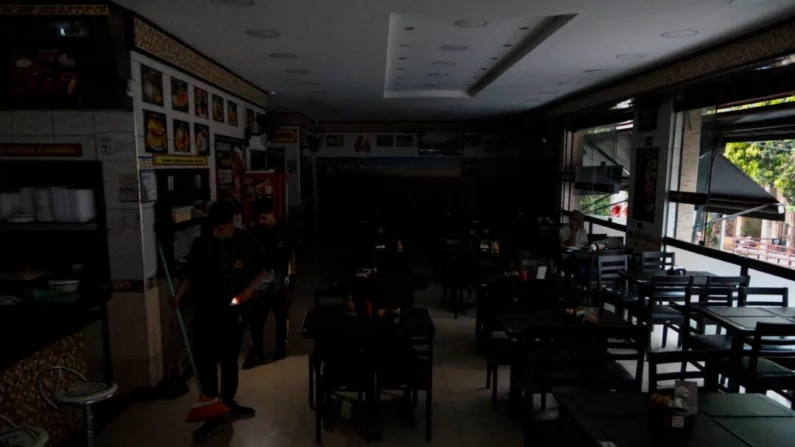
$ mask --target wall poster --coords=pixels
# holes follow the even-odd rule
[[[171,90],[172,110],[179,111],[185,113],[190,113],[189,102],[188,83],[179,79],[171,77]]]
[[[237,103],[231,101],[227,101],[227,114],[228,124],[234,127],[238,127],[239,124],[238,119],[238,110]]]
[[[194,123],[194,140],[196,147],[198,155],[210,155],[210,131],[209,126],[197,123]]]
[[[195,113],[196,117],[208,119],[209,118],[208,107],[209,100],[207,91],[202,89],[198,87],[194,87],[194,93]]]
[[[175,152],[182,153],[191,153],[190,134],[190,123],[175,119],[173,120],[174,132],[174,146]]]
[[[224,99],[220,96],[213,94],[212,97],[212,112],[214,121],[224,123],[225,119]]]
[[[653,223],[655,219],[657,196],[657,180],[660,148],[656,147],[649,148],[641,148],[637,150],[635,170],[636,174],[635,186],[632,197],[633,203],[633,207],[632,216],[634,220]]]
[[[151,153],[165,153],[168,151],[167,126],[167,118],[165,114],[155,112],[146,110],[143,110],[143,117],[144,127],[143,131],[145,136],[145,151]]]
[[[238,208],[241,203],[241,194],[244,171],[245,171],[245,141],[238,139],[216,135],[214,140],[215,144],[217,200],[232,199]]]
[[[160,106],[164,106],[163,95],[163,74],[159,71],[141,64],[141,84],[142,100],[144,102]]]

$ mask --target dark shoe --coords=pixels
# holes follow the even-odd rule
[[[257,366],[264,365],[265,361],[264,355],[260,354],[252,354],[247,357],[242,366],[242,369],[246,370],[251,369]]]
[[[226,421],[224,417],[212,419],[204,423],[194,434],[194,442],[203,442],[209,439],[216,433],[224,429],[226,424]]]
[[[232,418],[237,419],[244,419],[251,418],[255,416],[256,412],[253,408],[245,407],[240,405],[234,401],[224,402],[224,403],[230,410],[229,414]]]

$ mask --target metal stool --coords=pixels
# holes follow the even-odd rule
[[[118,388],[114,382],[90,382],[83,375],[72,369],[65,366],[53,366],[39,372],[37,376],[37,386],[42,397],[52,406],[59,410],[61,405],[85,406],[87,446],[94,447],[94,435],[92,405],[110,399],[116,392]],[[79,380],[61,388],[61,381],[64,372],[76,376]],[[45,374],[57,372],[55,387],[47,386]]]
[[[18,426],[5,416],[0,415],[0,422],[4,422],[12,428],[10,430],[0,432],[0,446],[27,447],[44,447],[49,445],[49,436],[47,432],[40,428],[36,427]]]

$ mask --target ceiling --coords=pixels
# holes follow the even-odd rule
[[[269,102],[269,109],[300,113],[319,121],[443,121],[494,118],[535,108],[565,96],[740,35],[795,14],[795,0],[328,0],[115,0],[122,5],[137,12],[261,88],[277,93]],[[259,38],[246,34],[251,30],[275,31],[279,37]],[[250,6],[227,6],[220,2],[254,3]]]

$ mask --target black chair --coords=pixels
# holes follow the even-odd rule
[[[739,287],[738,307],[770,307],[779,306],[784,308],[788,307],[788,288],[771,288],[749,287]],[[764,299],[758,299],[755,297],[765,297]],[[771,297],[770,300],[766,297]],[[771,299],[775,297],[778,299]]]
[[[735,384],[744,387],[747,392],[764,393],[769,390],[774,391],[787,395],[786,391],[795,390],[795,371],[779,364],[775,359],[791,357],[795,346],[795,324],[775,324],[758,322],[751,344],[751,350],[744,353],[741,359],[732,358],[718,363],[718,372],[732,379]]]
[[[376,414],[376,439],[380,440],[381,425],[378,404],[381,398],[381,392],[387,390],[403,391],[410,421],[413,427],[413,407],[417,405],[417,397],[418,391],[424,391],[426,400],[426,441],[430,442],[432,434],[433,359],[433,336],[410,336],[398,328],[391,329],[389,334],[382,333],[379,352],[375,354],[377,359],[376,364],[376,386],[375,390]]]
[[[617,314],[621,315],[636,304],[637,300],[637,296],[633,296],[626,286],[626,280],[618,274],[619,271],[626,270],[628,265],[627,256],[623,255],[609,255],[599,256],[596,258],[597,282],[597,290],[603,302],[612,305],[615,309]]]
[[[697,312],[697,308],[714,307],[732,307],[733,289],[726,287],[706,287],[693,290],[693,293],[688,295],[684,304],[682,313],[689,318],[680,328],[680,339],[684,350],[706,350],[727,351],[731,350],[732,340],[731,336],[718,333],[714,334],[705,334],[705,327],[711,323]],[[698,302],[693,302],[693,295],[698,296]],[[696,328],[692,327],[691,320],[696,321]]]
[[[521,395],[528,412],[532,410],[532,395],[539,393],[543,396],[558,389],[575,388],[607,391],[640,392],[642,387],[643,369],[647,331],[644,327],[631,325],[611,327],[583,324],[584,325],[536,328],[528,333],[511,369],[511,394],[514,399]],[[636,362],[634,374],[624,367],[618,360],[631,360]]]
[[[370,408],[367,415],[375,415],[374,408],[376,401],[373,397],[375,390],[375,364],[372,354],[374,350],[372,346],[373,339],[370,335],[370,322],[352,319],[344,323],[328,325],[320,329],[316,337],[315,358],[317,365],[317,390],[315,414],[316,418],[316,444],[322,444],[322,426],[324,418],[328,416],[329,403],[334,392],[356,392],[367,396],[366,402]],[[367,421],[367,433],[364,437],[369,440],[374,419]]]
[[[682,325],[690,322],[683,313],[668,305],[672,301],[676,302],[689,301],[694,281],[693,276],[654,276],[651,283],[640,288],[640,297],[635,315],[648,326],[648,347],[651,352],[651,340],[654,325],[663,325],[662,347],[666,347],[668,329],[680,332]],[[677,344],[682,345],[681,333]]]
[[[666,270],[674,266],[675,266],[675,253],[667,252],[642,252],[639,258],[640,268],[645,271],[652,270]]]
[[[352,297],[343,290],[319,290],[315,292],[314,304],[315,309],[330,310],[336,310],[343,311],[348,301]],[[317,370],[319,366],[314,351],[308,355],[308,377],[309,405],[312,410],[316,409],[315,397],[314,393]]]
[[[659,390],[659,383],[666,381],[703,379],[702,389],[709,392],[714,392],[718,391],[716,363],[727,354],[717,351],[659,351],[648,353],[649,371],[649,393]],[[659,365],[673,365],[680,365],[679,370],[660,372]],[[688,371],[687,364],[697,365],[697,369]],[[669,388],[674,388],[672,383]]]

